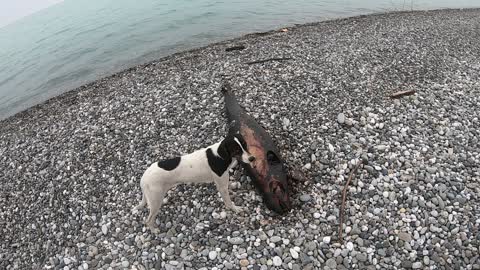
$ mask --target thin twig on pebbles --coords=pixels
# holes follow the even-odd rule
[[[290,57],[284,57],[286,58],[271,58],[260,60],[253,61],[249,62],[246,62],[246,64],[250,65],[259,63],[263,63],[271,61],[284,61],[293,59]]]
[[[391,99],[396,99],[406,96],[412,95],[416,93],[416,91],[414,90],[408,90],[404,91],[401,91],[394,93],[391,95],[390,96]]]
[[[234,46],[226,48],[225,51],[228,52],[238,50],[242,50],[246,48],[244,45],[236,45],[238,46]]]
[[[349,185],[355,173],[362,163],[362,160],[359,160],[354,168],[351,172],[347,181],[343,189],[342,197],[342,201],[340,213],[339,232],[338,234],[340,243],[343,243],[343,229],[344,215],[347,191]]]

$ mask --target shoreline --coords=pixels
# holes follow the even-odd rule
[[[58,99],[70,92],[75,91],[73,92],[81,91],[82,88],[86,88],[97,82],[134,69],[144,67],[158,62],[167,61],[185,54],[198,52],[213,46],[219,46],[223,44],[233,44],[237,41],[246,40],[260,36],[257,35],[266,36],[277,33],[285,28],[290,29],[298,29],[303,27],[316,26],[320,25],[323,23],[331,23],[359,19],[366,17],[383,16],[387,15],[402,14],[427,13],[431,12],[454,11],[461,11],[478,10],[480,7],[477,8],[462,8],[456,9],[452,8],[425,10],[395,11],[385,12],[376,12],[364,15],[359,15],[348,17],[343,17],[321,21],[313,22],[302,24],[287,25],[276,29],[263,32],[258,32],[248,33],[231,39],[215,42],[188,50],[176,52],[157,59],[136,65],[117,71],[113,73],[107,72],[96,79],[92,81],[88,81],[80,86],[72,88],[63,92],[60,94],[47,99],[39,103],[32,102],[34,105],[6,117],[7,118],[0,119],[0,123],[19,114],[26,113],[31,110],[44,104],[49,102],[53,99]]]
[[[0,200],[2,232],[0,244],[0,268],[96,269],[121,268],[152,269],[332,269],[421,268],[425,267],[479,269],[480,173],[479,131],[480,121],[480,9],[464,9],[384,13],[345,18],[291,27],[285,32],[274,30],[261,37],[249,35],[172,55],[116,73],[59,95],[0,122],[0,161],[4,166],[0,173],[2,188]],[[148,165],[159,160],[180,155],[217,142],[227,133],[223,99],[219,88],[227,75],[239,102],[270,134],[290,167],[302,170],[308,181],[294,184],[297,192],[292,195],[294,210],[287,215],[277,216],[268,211],[245,175],[231,176],[230,193],[235,204],[247,210],[242,215],[227,211],[212,185],[182,185],[171,190],[157,220],[161,233],[153,235],[142,224],[147,212],[132,213],[131,209],[140,201],[139,178]],[[358,158],[367,163],[357,171],[348,191],[343,232],[344,245],[337,242],[341,191]],[[416,95],[393,100],[387,96],[400,90],[416,90]],[[274,57],[291,57],[291,60],[248,65],[244,63]],[[245,44],[242,51],[224,52],[227,46]]]

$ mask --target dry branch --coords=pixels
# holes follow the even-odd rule
[[[271,58],[260,60],[253,61],[251,62],[247,62],[246,64],[250,65],[254,64],[267,62],[272,61],[283,61],[290,60],[293,58],[287,57],[285,58]]]
[[[228,52],[236,50],[242,50],[246,48],[244,45],[236,45],[238,46],[234,46],[226,48],[225,51]]]
[[[351,172],[347,181],[343,189],[342,197],[342,201],[340,213],[339,232],[338,234],[340,243],[343,243],[343,228],[345,207],[347,190],[350,183],[355,173],[362,163],[362,159],[361,161],[360,159],[354,168]]]
[[[416,91],[414,90],[408,90],[404,91],[401,91],[394,93],[391,95],[390,96],[391,99],[396,99],[406,96],[412,95],[416,93]]]

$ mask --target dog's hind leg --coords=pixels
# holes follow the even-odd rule
[[[171,187],[167,187],[163,186],[162,187],[158,187],[153,190],[152,191],[152,187],[145,189],[145,193],[144,194],[146,198],[149,210],[149,215],[146,220],[145,223],[149,228],[154,229],[155,227],[155,220],[161,206],[162,206],[163,200],[167,192],[170,188]]]
[[[134,209],[134,211],[137,211],[141,209],[147,204],[145,196],[142,190],[142,197],[141,201]]]

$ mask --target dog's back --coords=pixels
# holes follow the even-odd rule
[[[216,150],[218,146],[218,143],[206,148],[204,148],[183,156],[165,160],[154,163],[147,169],[142,177],[141,181],[141,185],[151,182],[151,183],[159,181],[167,185],[173,185],[179,183],[209,183],[213,181],[214,176],[206,158],[206,150],[211,148],[216,156]]]

